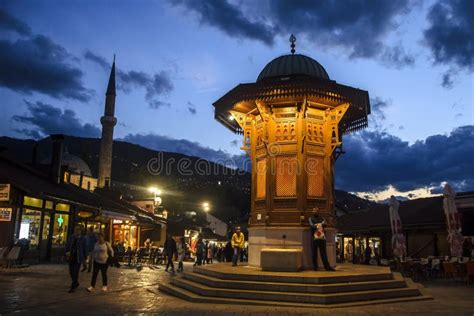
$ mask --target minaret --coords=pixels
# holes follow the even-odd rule
[[[101,144],[99,158],[98,183],[99,188],[110,187],[111,183],[112,158],[113,144],[113,133],[117,120],[114,116],[115,108],[116,89],[115,80],[115,54],[109,79],[106,96],[104,116],[101,117],[102,131]]]

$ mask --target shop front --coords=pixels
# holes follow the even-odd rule
[[[32,258],[36,258],[40,260],[49,260],[53,257],[60,257],[64,250],[71,224],[71,206],[68,204],[55,202],[50,200],[37,198],[30,196],[24,196],[22,202],[15,231],[14,238],[27,245],[29,250],[25,255],[25,259]]]
[[[112,220],[113,226],[112,232],[113,236],[113,241],[116,242],[123,243],[126,250],[127,248],[135,249],[140,246],[140,227],[137,222],[129,220],[114,219]]]
[[[338,262],[364,263],[365,256],[365,252],[368,246],[371,250],[371,257],[380,258],[382,257],[382,238],[379,236],[346,235],[340,234],[339,233],[336,238],[337,248],[337,256]]]

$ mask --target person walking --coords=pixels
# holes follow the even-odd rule
[[[213,249],[213,245],[212,245],[208,243],[207,251],[207,255],[206,260],[207,264],[213,263],[213,256],[214,254]]]
[[[92,252],[97,241],[97,238],[94,232],[93,227],[89,227],[89,228],[86,234],[87,252],[87,265],[86,267],[86,261],[84,261],[83,268],[80,272],[85,272],[87,266],[87,268],[87,272],[90,273],[92,269],[93,261]]]
[[[87,246],[86,241],[82,233],[82,226],[77,225],[74,229],[73,235],[69,238],[66,244],[65,251],[65,257],[69,264],[69,273],[72,281],[69,293],[74,293],[79,285],[78,279],[81,266],[86,259],[87,253]]]
[[[323,217],[319,213],[319,208],[313,208],[313,215],[309,219],[309,224],[311,229],[312,241],[312,254],[313,268],[316,272],[318,269],[318,262],[317,260],[318,248],[320,252],[321,257],[325,270],[330,271],[336,271],[330,265],[327,258],[326,241],[324,230],[325,221]]]
[[[194,264],[194,266],[199,265],[199,267],[202,263],[204,254],[204,248],[205,246],[203,242],[202,237],[199,237],[197,242],[196,245],[196,260]]]
[[[183,263],[185,256],[187,247],[185,242],[184,237],[180,237],[177,245],[178,263],[178,267],[177,271],[179,272],[183,272],[184,268]]]
[[[99,232],[97,241],[94,247],[92,252],[93,262],[93,267],[91,283],[87,290],[87,291],[92,292],[96,284],[97,278],[100,270],[102,277],[102,291],[107,291],[108,278],[107,277],[107,272],[109,264],[108,259],[114,257],[114,252],[109,242],[105,241],[104,234]]]
[[[232,265],[233,266],[237,266],[237,262],[240,258],[241,252],[245,245],[245,237],[241,230],[240,226],[236,226],[236,230],[231,239],[231,245],[233,250]]]
[[[175,273],[173,261],[173,257],[174,255],[177,251],[177,247],[176,242],[169,233],[168,235],[164,245],[164,250],[166,254],[167,258],[167,263],[165,271],[168,272],[169,267],[171,267],[171,273]]]

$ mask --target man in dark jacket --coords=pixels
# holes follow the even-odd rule
[[[74,234],[71,236],[69,238],[65,248],[65,253],[66,259],[69,264],[69,271],[72,282],[71,287],[68,293],[73,293],[79,285],[78,279],[79,275],[79,271],[81,266],[86,259],[87,255],[87,244],[86,240],[82,234],[82,227],[77,225],[74,229]]]
[[[169,233],[168,235],[164,245],[164,250],[166,254],[167,258],[167,263],[165,271],[167,272],[169,267],[171,266],[171,272],[173,273],[175,272],[174,268],[173,259],[174,254],[177,252],[177,247],[176,242]]]
[[[309,219],[309,224],[311,229],[312,247],[313,270],[318,270],[318,266],[317,255],[319,249],[321,257],[325,270],[330,271],[335,271],[330,265],[327,258],[326,241],[324,230],[325,221],[323,217],[319,213],[319,209],[314,207],[313,211],[313,215]]]

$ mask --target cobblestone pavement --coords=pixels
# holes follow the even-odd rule
[[[187,302],[158,292],[158,287],[161,282],[167,282],[171,276],[162,269],[152,269],[145,267],[139,272],[134,269],[122,268],[118,269],[114,268],[109,269],[109,292],[103,293],[99,291],[88,293],[85,289],[90,281],[90,274],[81,273],[80,279],[81,285],[77,292],[72,294],[67,293],[69,281],[66,265],[37,265],[22,269],[0,270],[0,315],[12,313],[42,315],[86,314],[95,315],[133,315],[137,314],[154,315],[315,315],[403,315],[411,314],[422,315],[474,315],[474,286],[467,287],[465,283],[442,280],[425,283],[427,293],[433,296],[434,300],[408,303],[388,304],[346,308],[316,310],[305,308],[284,308],[237,305],[212,305]],[[101,281],[100,275],[96,287],[100,289]],[[187,264],[184,269],[192,269],[191,265]]]

